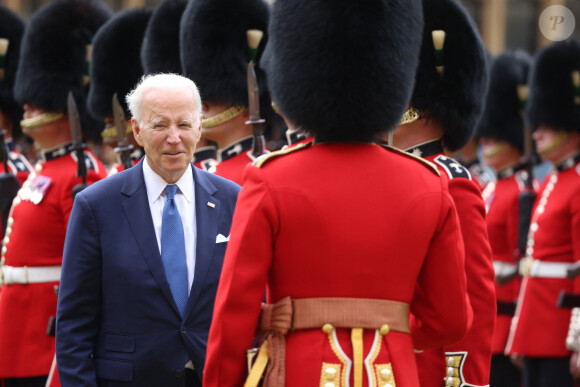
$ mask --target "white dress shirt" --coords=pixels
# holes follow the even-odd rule
[[[190,164],[183,176],[175,183],[179,188],[175,196],[175,201],[183,224],[187,267],[188,275],[188,292],[190,292],[194,278],[194,273],[196,258],[196,237],[197,231],[196,227],[195,198],[194,182]],[[153,171],[148,163],[146,155],[143,165],[144,178],[148,199],[149,207],[153,221],[158,246],[161,254],[161,233],[163,209],[166,201],[165,188],[168,184],[164,179]]]

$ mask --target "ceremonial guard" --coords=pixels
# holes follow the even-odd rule
[[[441,387],[443,381],[449,386],[488,386],[492,339],[496,313],[496,304],[494,286],[494,272],[485,216],[485,208],[479,185],[473,180],[469,171],[458,162],[443,153],[443,149],[453,152],[462,147],[471,137],[482,110],[487,83],[487,67],[483,44],[473,22],[463,7],[456,0],[423,0],[423,8],[425,21],[420,61],[409,109],[405,114],[400,126],[392,133],[393,145],[434,163],[442,174],[449,178],[449,190],[458,211],[465,247],[465,270],[468,280],[467,294],[473,310],[473,324],[469,332],[461,342],[444,348],[418,353],[417,360],[422,387]]]
[[[19,57],[20,45],[25,26],[19,16],[4,6],[0,6],[0,216],[0,237],[3,238],[9,211],[14,197],[19,187],[24,183],[32,169],[31,165],[25,157],[17,151],[15,142],[22,134],[19,122],[22,116],[22,108],[15,102],[13,94],[13,85]]]
[[[495,177],[492,171],[490,171],[488,167],[481,163],[479,159],[478,152],[480,145],[479,139],[474,135],[468,143],[455,153],[453,157],[463,165],[469,172],[472,178],[479,186],[482,191],[490,183],[495,182]]]
[[[182,68],[183,74],[191,79],[198,85],[204,104],[204,119],[202,125],[202,137],[217,143],[217,157],[218,163],[213,172],[241,185],[243,169],[257,157],[265,152],[265,144],[254,146],[261,133],[254,133],[254,126],[247,123],[251,120],[249,107],[247,82],[248,76],[247,64],[253,55],[258,61],[265,45],[269,11],[268,4],[263,0],[197,0],[189,2],[184,12],[180,29],[180,41]],[[260,95],[259,102],[261,116],[268,120],[273,114],[263,71],[257,66],[255,72],[257,76]],[[257,47],[248,48],[247,30],[260,30],[264,35]]]
[[[261,335],[261,346],[245,386],[256,386],[265,370],[264,386],[419,386],[413,350],[442,346],[458,340],[467,332],[471,312],[465,296],[466,289],[461,232],[446,182],[430,164],[398,150],[375,144],[374,139],[397,124],[409,101],[420,50],[422,17],[420,1],[400,0],[359,3],[343,0],[330,4],[323,0],[277,0],[273,5],[268,44],[270,55],[266,69],[272,93],[280,111],[294,124],[314,135],[316,141],[263,156],[245,170],[243,187],[237,203],[212,319],[203,386],[242,386],[246,373],[246,350],[251,348],[257,327]],[[260,309],[266,288],[268,304]],[[409,323],[409,310],[418,318]]]
[[[115,15],[100,28],[93,39],[93,49],[91,67],[91,85],[87,100],[88,109],[94,118],[106,124],[101,135],[105,144],[114,148],[120,158],[109,172],[110,175],[123,170],[136,164],[142,156],[142,149],[135,140],[132,132],[131,115],[125,101],[125,97],[132,89],[143,74],[143,69],[140,57],[141,46],[146,28],[152,12],[144,9],[136,8],[122,11]],[[113,98],[116,94],[116,108],[113,107]]]
[[[486,206],[489,239],[493,254],[493,262],[496,276],[497,318],[493,337],[490,385],[494,387],[516,387],[521,385],[521,372],[504,353],[510,328],[510,323],[514,313],[519,290],[520,281],[518,276],[514,276],[506,283],[502,278],[514,271],[522,254],[518,244],[520,237],[520,198],[527,188],[529,172],[522,160],[524,153],[524,132],[523,107],[527,98],[527,81],[531,58],[523,52],[503,54],[496,58],[491,68],[490,81],[484,112],[477,129],[477,135],[482,145],[483,162],[497,171],[497,181],[488,184],[483,193]]]
[[[571,315],[570,309],[556,307],[560,292],[580,294],[580,277],[573,280],[567,278],[567,269],[575,262],[580,261],[580,45],[572,40],[554,43],[538,52],[534,60],[530,81],[530,97],[525,111],[532,129],[537,151],[541,158],[554,164],[554,169],[545,178],[534,206],[524,259],[520,265],[520,272],[523,277],[515,315],[508,340],[506,352],[514,356],[523,357],[523,372],[525,386],[574,386],[573,377],[580,377],[580,366],[578,362],[578,340],[566,341]]]
[[[55,0],[43,7],[33,16],[24,33],[20,60],[14,86],[15,99],[24,106],[24,119],[21,123],[24,133],[33,139],[41,152],[39,161],[14,200],[2,249],[0,279],[2,286],[0,301],[0,377],[7,386],[44,386],[53,361],[55,341],[50,335],[54,327],[50,325],[56,315],[57,298],[55,292],[59,284],[63,246],[68,219],[73,203],[73,189],[82,183],[89,184],[106,176],[104,168],[91,151],[82,148],[80,137],[80,125],[70,126],[69,119],[80,122],[87,133],[97,137],[97,123],[88,117],[85,105],[88,78],[87,69],[87,54],[93,33],[110,17],[110,12],[102,2],[94,0]],[[79,104],[75,115],[67,106],[67,94]]]

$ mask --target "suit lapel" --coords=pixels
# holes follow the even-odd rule
[[[193,167],[193,173],[195,185],[195,203],[197,234],[195,271],[194,278],[186,310],[186,317],[190,314],[200,294],[213,258],[217,232],[220,207],[220,202],[214,195],[217,190],[213,184],[197,168]]]
[[[128,198],[122,204],[127,219],[140,250],[154,278],[165,297],[169,303],[179,316],[179,311],[176,305],[166,278],[164,269],[158,247],[149,205],[146,188],[144,181],[142,165],[143,158],[139,163],[127,171],[127,178],[121,192]]]

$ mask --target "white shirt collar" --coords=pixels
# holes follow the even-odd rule
[[[150,206],[159,199],[168,184],[163,178],[153,171],[149,164],[146,155],[143,162],[143,170],[145,183],[147,191],[148,199]],[[191,201],[194,187],[191,165],[190,163],[187,169],[180,179],[176,183],[181,193],[188,203]]]

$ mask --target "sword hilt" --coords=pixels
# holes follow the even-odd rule
[[[253,135],[252,152],[252,156],[256,158],[266,153],[265,148],[266,148],[265,144],[264,131],[266,121],[263,119],[256,120],[250,120],[245,122],[246,125],[253,125]]]

